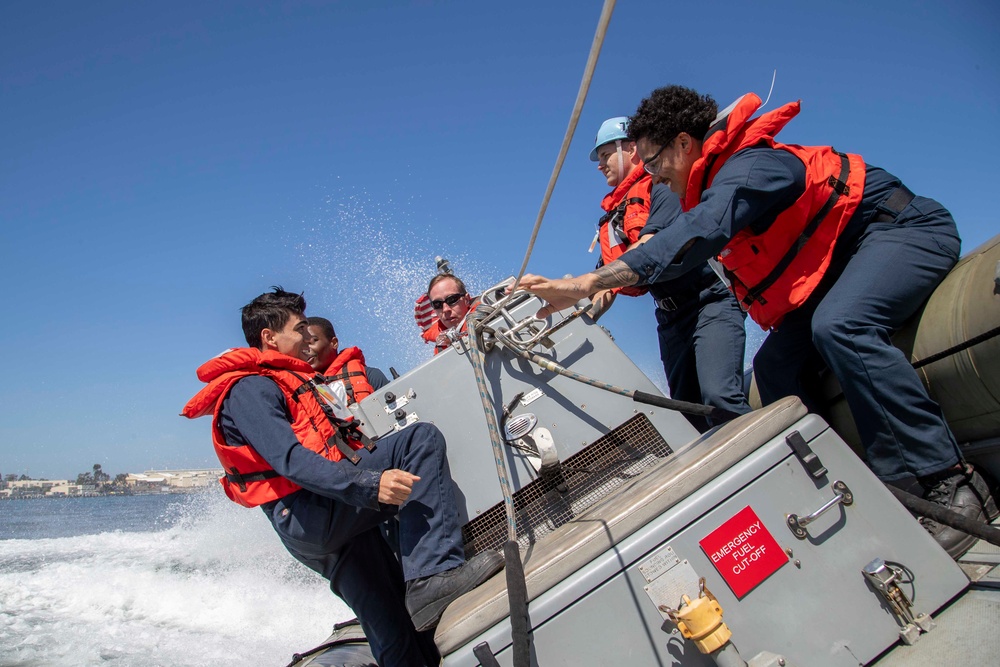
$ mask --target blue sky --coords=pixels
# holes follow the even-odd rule
[[[0,393],[0,472],[51,478],[73,477],[98,462],[110,473],[214,465],[207,418],[191,423],[176,414],[200,387],[193,369],[226,347],[243,344],[238,308],[273,284],[305,293],[311,314],[333,318],[343,343],[360,345],[373,365],[405,371],[432,354],[419,343],[409,308],[443,254],[477,291],[517,271],[568,121],[602,5],[598,0],[509,2],[45,2],[0,3],[0,277],[8,295],[2,339],[7,356]],[[953,210],[967,251],[1000,231],[993,203],[1000,150],[1000,6],[995,2],[678,2],[619,1],[581,120],[530,263],[530,271],[547,275],[584,272],[595,260],[586,252],[606,186],[588,156],[598,126],[606,117],[629,114],[654,87],[676,82],[713,95],[722,107],[748,90],[766,96],[774,68],[778,77],[769,107],[800,98],[804,109],[780,136],[786,143],[834,144],[898,175],[917,193],[939,199]],[[643,369],[662,385],[649,297],[619,301],[602,322]]]

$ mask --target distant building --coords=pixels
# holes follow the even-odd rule
[[[67,480],[21,480],[6,482],[7,488],[0,493],[6,497],[65,496],[75,496],[81,494],[82,488],[74,482]]]
[[[62,496],[66,497],[71,496],[79,496],[84,490],[82,486],[73,482],[65,481],[60,481],[54,485],[47,491],[45,495],[50,496]]]
[[[222,475],[222,469],[194,469],[190,470],[148,470],[142,473],[129,473],[125,483],[137,490],[146,491],[158,491],[163,492],[178,491],[209,487],[217,483],[218,478]]]
[[[122,489],[119,482],[108,481],[81,485],[69,480],[22,480],[5,482],[6,488],[0,489],[0,499],[90,496],[119,493],[177,493],[215,486],[219,477],[223,474],[221,469],[190,469],[188,470],[148,470],[142,473],[128,473],[123,481],[127,489]]]

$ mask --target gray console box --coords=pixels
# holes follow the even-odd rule
[[[483,408],[464,339],[360,402],[362,418],[378,436],[417,420],[435,424],[446,436],[452,475],[460,492],[459,504],[463,522],[473,519],[503,501]],[[673,451],[699,435],[682,414],[641,405],[627,398],[542,370],[499,346],[485,356],[485,374],[497,417],[518,392],[525,395],[512,411],[513,415],[532,413],[537,417],[538,425],[550,432],[562,462],[642,412]],[[613,342],[606,332],[586,317],[577,318],[552,335],[553,348],[537,346],[537,352],[578,373],[624,387],[662,396],[658,389]],[[513,447],[505,447],[509,478],[516,492],[539,477],[523,452]],[[516,318],[525,318],[536,312],[541,304],[536,298],[522,298],[510,312]],[[552,318],[558,323],[564,315],[558,314]]]
[[[533,664],[714,665],[681,637],[657,608],[662,599],[685,589],[691,598],[697,597],[699,576],[720,602],[735,645],[745,660],[765,651],[785,656],[789,665],[828,667],[867,664],[899,639],[900,624],[861,573],[874,558],[898,562],[914,575],[904,592],[916,596],[916,611],[933,612],[969,585],[961,570],[889,493],[841,439],[820,418],[806,413],[799,400],[790,398],[726,424],[660,464],[538,543],[524,559],[533,637]],[[450,606],[435,635],[448,667],[477,665],[471,648],[486,640],[502,665],[512,664],[504,582],[499,576]],[[787,562],[738,599],[699,542],[748,506],[788,556]],[[834,506],[808,526],[806,539],[798,539],[786,525],[788,514],[808,515],[833,499],[835,480],[848,485],[854,503]],[[785,438],[797,431],[828,470],[819,478],[812,478]]]

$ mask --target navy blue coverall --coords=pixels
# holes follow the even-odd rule
[[[366,367],[366,378],[373,389],[378,390],[391,382],[380,369],[373,367]]]
[[[744,323],[746,315],[739,307],[736,299],[706,262],[680,277],[650,284],[649,291],[657,305],[655,313],[660,354],[672,398],[718,407],[737,414],[745,414],[751,410],[743,391],[743,365],[746,339]],[[650,214],[640,236],[658,233],[672,225],[682,211],[678,196],[661,183],[652,187]],[[688,420],[703,433],[711,424],[703,417],[687,415]]]
[[[437,665],[439,660],[433,640],[433,630],[417,634],[405,606],[405,582],[450,570],[465,563],[461,530],[443,436],[435,426],[421,422],[378,440],[374,451],[358,450],[361,460],[356,466],[345,460],[333,462],[303,447],[295,436],[285,398],[275,382],[263,376],[249,376],[237,381],[223,402],[218,421],[226,442],[232,445],[250,444],[279,474],[304,488],[261,507],[288,551],[301,562],[329,580],[331,588],[357,615],[379,664],[409,666]],[[378,503],[378,487],[383,470],[400,468],[420,477],[402,508]],[[381,523],[397,515],[402,565],[397,561],[379,529]]]
[[[818,407],[810,380],[824,364],[836,375],[857,424],[871,469],[886,482],[941,472],[958,462],[961,454],[937,404],[931,400],[905,355],[891,344],[889,336],[919,308],[959,259],[960,242],[953,216],[937,201],[917,196],[901,212],[888,209],[885,202],[902,182],[882,169],[867,166],[863,200],[836,243],[832,264],[815,292],[772,331],[754,359],[754,370],[763,403],[770,403],[785,395],[797,395],[814,411]],[[718,253],[737,232],[748,227],[759,233],[805,191],[805,167],[794,155],[779,149],[756,147],[738,152],[724,163],[697,206],[679,216],[675,223],[620,259],[640,275],[640,284],[670,279],[687,273]]]

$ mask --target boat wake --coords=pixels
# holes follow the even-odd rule
[[[200,666],[211,664],[285,665],[296,650],[321,642],[334,624],[352,615],[329,590],[325,581],[290,558],[260,512],[238,507],[217,492],[164,499],[158,506],[173,515],[172,527],[154,532],[108,532],[70,537],[0,540],[0,666],[37,665],[63,666],[102,665],[121,667],[129,665]],[[52,512],[65,502],[92,502],[96,509],[104,499],[38,500]],[[5,511],[25,501],[10,501]]]

